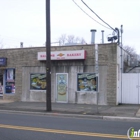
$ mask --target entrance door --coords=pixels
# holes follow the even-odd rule
[[[56,76],[56,102],[62,102],[67,103],[68,101],[68,89],[67,91],[68,83],[68,74],[66,73],[57,73]]]
[[[3,96],[3,74],[0,74],[0,96]]]

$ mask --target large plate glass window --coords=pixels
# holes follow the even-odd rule
[[[36,74],[30,74],[30,89],[33,90],[46,90],[46,85],[47,87],[46,80],[46,74],[40,73],[42,74],[38,73]]]
[[[81,91],[98,91],[98,75],[97,77],[95,73],[78,73],[77,76],[77,83],[78,81],[77,86],[78,89],[76,90]]]

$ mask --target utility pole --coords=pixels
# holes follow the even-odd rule
[[[50,0],[46,0],[46,56],[47,54],[46,59],[46,86],[47,84],[46,89],[46,111],[50,111],[52,110],[51,105],[51,60],[50,55],[51,57],[50,52],[51,37],[50,33],[51,35],[50,31],[51,33],[50,28],[51,28],[50,25]]]
[[[100,31],[102,32],[102,44],[104,44],[104,30]]]
[[[99,88],[98,87],[99,85],[98,85],[98,81],[99,79],[98,79],[99,77],[97,78],[97,76],[99,75],[99,65],[98,65],[98,44],[95,44],[95,74],[96,74],[96,91],[97,93],[96,94],[97,94],[97,113],[99,113],[99,111],[98,111],[98,97],[99,97],[99,90],[98,90]],[[98,86],[97,85],[98,85]]]

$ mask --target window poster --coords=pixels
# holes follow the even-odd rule
[[[56,90],[57,94],[56,92],[57,96],[57,101],[67,102],[67,93],[68,95],[67,90],[67,74],[56,74],[57,76],[57,92]]]
[[[14,69],[7,69],[7,75],[6,78],[7,76],[7,81],[14,81]]]
[[[46,90],[46,85],[47,87],[46,80],[46,74],[30,74],[30,89],[33,90]]]
[[[98,91],[98,78],[95,73],[90,74],[92,73],[79,73],[77,76],[78,91]]]

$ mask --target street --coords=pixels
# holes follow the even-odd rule
[[[128,139],[127,136],[127,130],[131,127],[133,127],[138,130],[140,129],[140,123],[138,122],[114,121],[109,121],[93,119],[81,118],[73,118],[56,116],[58,115],[53,116],[29,114],[24,114],[0,113],[0,140],[54,140],[58,139],[59,140],[94,140],[115,140]]]

